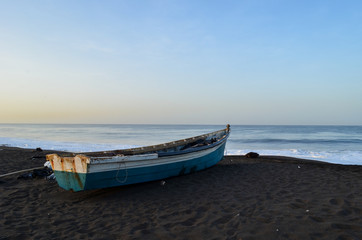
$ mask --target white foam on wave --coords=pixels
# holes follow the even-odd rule
[[[256,152],[261,155],[265,155],[286,156],[300,158],[314,160],[322,161],[332,163],[350,165],[362,165],[362,151],[323,151],[319,152],[303,150],[295,149],[272,150],[258,149],[260,150],[250,149],[239,150],[235,149],[229,149],[225,151],[225,155],[244,155],[249,152]]]
[[[64,151],[75,152],[83,152],[100,151],[104,151],[118,149],[125,149],[129,148],[138,147],[137,145],[115,144],[97,144],[91,143],[69,142],[62,142],[50,141],[34,140],[14,138],[0,138],[0,145],[12,147],[17,147],[21,148],[34,149],[39,147],[43,149],[52,150]]]

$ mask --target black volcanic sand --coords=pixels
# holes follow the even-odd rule
[[[17,179],[19,174],[0,178],[0,239],[173,239],[333,239],[362,239],[362,166],[346,166],[321,163],[305,160],[275,156],[262,156],[254,160],[239,156],[228,156],[214,167],[194,174],[166,179],[164,184],[158,181],[129,186],[73,193],[63,190],[54,182],[39,178],[33,179]],[[0,174],[41,166],[46,162],[42,156],[50,151],[37,152],[33,150],[4,147],[0,147]]]

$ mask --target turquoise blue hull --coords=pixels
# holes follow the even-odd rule
[[[214,165],[223,159],[226,140],[219,145],[215,147],[215,150],[203,156],[184,161],[144,167],[131,168],[127,169],[126,165],[120,165],[119,169],[105,172],[85,173],[79,173],[59,171],[54,171],[59,186],[67,190],[77,191],[95,189],[119,186],[164,179],[175,176],[187,174],[208,168]],[[168,158],[166,156],[162,158]]]

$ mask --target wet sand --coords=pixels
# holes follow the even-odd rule
[[[362,239],[362,166],[346,166],[322,163],[299,159],[275,156],[262,156],[256,159],[250,159],[240,156],[228,156],[212,168],[185,176],[166,179],[164,184],[158,181],[122,187],[73,193],[63,190],[54,182],[39,178],[35,179],[16,179],[20,174],[0,178],[0,239],[226,239]],[[41,166],[46,162],[42,157],[50,151],[37,152],[33,150],[4,147],[0,147],[0,174]]]

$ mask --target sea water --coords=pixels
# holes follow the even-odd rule
[[[163,143],[199,135],[225,128],[223,125],[156,125],[92,124],[0,124],[0,145],[27,148],[35,148],[39,147],[43,149],[71,151],[73,152],[96,151],[119,149]],[[243,155],[252,151],[264,155],[280,155],[344,164],[355,164],[362,165],[362,126],[271,126],[249,125],[232,125],[229,139],[226,146],[225,155]]]

